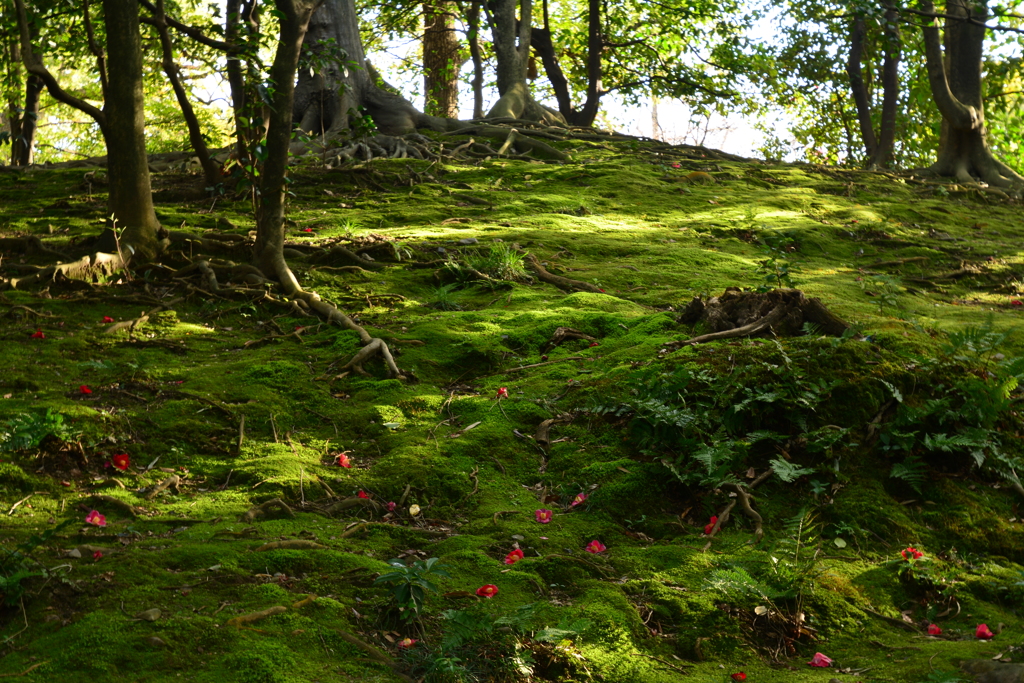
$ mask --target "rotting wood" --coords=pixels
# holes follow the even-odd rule
[[[287,540],[268,542],[254,549],[254,552],[263,552],[271,550],[303,550],[328,549],[328,547],[310,540],[304,539],[287,539]]]

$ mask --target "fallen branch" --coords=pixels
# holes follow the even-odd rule
[[[253,507],[241,516],[240,522],[249,523],[265,515],[270,511],[274,509],[278,509],[285,513],[288,517],[294,518],[294,514],[290,507],[280,498],[276,498]]]
[[[555,286],[562,290],[571,292],[584,291],[595,293],[604,293],[600,288],[592,284],[552,274],[544,268],[533,254],[527,253],[524,256],[524,260],[528,266],[536,275],[539,280]]]

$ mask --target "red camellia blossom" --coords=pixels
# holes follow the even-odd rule
[[[922,558],[924,553],[911,546],[908,546],[905,550],[901,551],[901,555],[903,559],[908,561],[912,559],[916,560]]]
[[[304,228],[303,231],[309,233],[313,232],[313,229],[308,227],[306,228]]]
[[[397,643],[397,647],[405,649],[413,647],[418,640],[410,638],[405,638]]]
[[[508,398],[509,394],[506,387],[502,387],[498,389],[496,396],[497,399],[504,398]]]
[[[386,503],[386,507],[389,512],[393,512],[397,506],[397,505],[394,501]]]
[[[746,681],[746,674],[743,672],[738,672],[731,674],[731,678],[736,681]]]
[[[93,393],[91,389],[86,385],[81,385],[79,388],[81,394],[89,394]]]
[[[832,659],[821,653],[815,653],[811,660],[808,664],[815,667],[828,667],[832,665],[833,661]]]
[[[535,518],[537,522],[544,524],[550,523],[553,518],[553,514],[551,510],[545,509],[539,509],[535,511]]]
[[[348,468],[352,468],[352,464],[345,451],[337,455],[335,463],[336,464],[341,467]]]
[[[704,535],[709,535],[713,529],[718,520],[717,516],[711,516],[709,524],[705,526],[704,531]]]
[[[584,548],[587,552],[595,554],[603,552],[608,548],[598,540],[593,540]]]
[[[986,624],[982,623],[977,626],[975,635],[977,639],[981,639],[986,640],[994,638],[994,634],[989,628]]]
[[[927,631],[929,635],[939,635],[943,632],[941,628],[937,625],[933,623],[928,625]]]
[[[95,510],[91,510],[88,514],[85,519],[85,523],[89,524],[102,527],[106,526],[105,516],[101,514]]]
[[[43,333],[41,329],[37,329],[31,336],[32,339],[41,339],[45,338],[45,334]]]
[[[115,318],[108,316],[103,316],[102,322],[107,323],[111,323],[115,322]]]
[[[508,553],[504,561],[505,565],[510,565],[514,564],[518,561],[524,559],[524,552],[520,549],[516,549]]]
[[[129,455],[123,453],[112,455],[111,462],[112,466],[122,471],[126,471],[130,465],[130,459]]]
[[[491,584],[487,584],[482,586],[476,590],[476,594],[480,597],[487,598],[491,598],[499,592],[498,586]]]
[[[362,490],[358,490],[357,497],[361,499],[368,499],[371,497]]]
[[[572,508],[582,503],[586,500],[588,496],[583,493],[578,493],[574,498],[570,505]]]
[[[1013,300],[1009,303],[1014,306],[1024,306],[1024,302],[1023,302],[1019,300]]]
[[[591,348],[596,347],[600,345],[599,342],[595,342],[597,341],[593,342],[588,346]]]
[[[94,561],[97,561],[103,557],[103,553],[100,551],[96,551],[93,553],[93,557]]]

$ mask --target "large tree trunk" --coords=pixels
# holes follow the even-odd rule
[[[986,140],[982,94],[982,60],[985,31],[984,23],[988,16],[986,1],[948,0],[946,8],[945,44],[945,59],[937,26],[926,23],[923,29],[928,73],[932,94],[943,120],[937,161],[928,170],[936,175],[951,176],[964,183],[972,183],[979,179],[991,185],[1005,187],[1024,182],[1023,178],[992,155]],[[921,7],[927,12],[935,12],[932,0],[925,0]]]
[[[142,71],[142,59],[138,4],[121,0],[104,0],[107,56],[110,69],[108,98],[104,105],[105,122],[101,127],[106,144],[109,191],[108,208],[119,226],[125,229],[120,237],[122,244],[143,260],[153,259],[159,251],[157,232],[160,227],[153,205],[146,147]]]
[[[371,78],[362,44],[354,0],[324,0],[317,8],[309,22],[304,46],[315,55],[315,69],[300,68],[294,94],[293,117],[303,131],[311,134],[336,133],[349,129],[352,117],[362,115],[361,108],[372,117],[381,133],[401,134],[413,131],[419,125],[429,125],[429,119],[403,98],[378,86]],[[343,54],[334,52],[339,47]]]
[[[459,72],[462,60],[460,55],[461,47],[455,32],[455,17],[456,5],[450,0],[427,0],[423,5],[424,31],[422,43],[423,59],[425,105],[424,112],[429,115],[445,118],[457,118],[459,113],[458,98]]]

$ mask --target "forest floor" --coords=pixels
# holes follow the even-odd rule
[[[356,335],[247,292],[210,293],[198,280],[175,281],[145,266],[96,284],[56,280],[45,289],[0,291],[0,635],[0,675],[42,681],[302,683],[338,681],[601,681],[612,683],[746,681],[956,681],[962,660],[988,660],[1006,683],[1024,655],[1024,493],[1011,479],[1020,454],[1023,358],[1024,231],[1019,204],[966,188],[835,168],[700,159],[691,151],[642,144],[576,144],[569,164],[492,159],[463,164],[381,159],[355,168],[327,169],[310,157],[296,164],[287,233],[293,257],[336,245],[368,249],[380,271],[354,272],[292,260],[299,280],[389,342],[408,380],[339,373],[358,348]],[[51,249],[68,251],[103,226],[103,171],[41,168],[0,174],[0,237],[37,236]],[[854,327],[839,338],[806,324],[801,334],[680,345],[703,328],[677,320],[692,298],[779,285],[796,286]],[[169,228],[249,236],[254,224],[246,197],[182,200],[197,178],[172,169],[153,176],[158,215]],[[514,245],[536,256],[549,271],[604,290],[571,293],[520,276]],[[0,252],[0,274],[9,279],[53,257]],[[490,274],[498,281],[462,280],[459,267],[415,267],[451,257]],[[395,558],[409,565],[393,582],[376,582]],[[409,591],[425,585],[419,613],[408,604]],[[551,341],[561,326],[590,337]],[[829,668],[808,665],[818,652],[834,661]],[[742,510],[748,496],[764,527]]]

